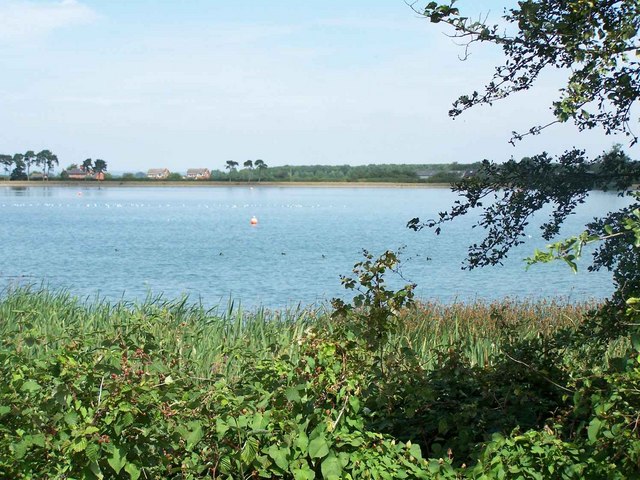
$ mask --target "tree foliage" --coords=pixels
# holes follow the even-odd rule
[[[632,108],[640,94],[640,64],[637,59],[640,46],[640,2],[633,0],[526,0],[518,2],[518,7],[504,11],[503,20],[507,27],[491,24],[462,15],[453,0],[448,5],[430,1],[421,13],[435,23],[444,22],[454,29],[453,37],[465,40],[465,57],[472,43],[485,42],[501,45],[506,61],[495,69],[493,77],[481,93],[477,91],[460,96],[450,111],[451,116],[457,116],[467,109],[480,104],[489,104],[531,87],[544,69],[552,68],[569,71],[568,79],[551,108],[556,119],[545,125],[534,126],[526,133],[513,132],[514,139],[521,139],[523,135],[536,134],[552,123],[572,121],[582,130],[600,127],[607,133],[622,132],[631,137],[634,144],[638,138],[632,130]]]
[[[0,165],[2,165],[5,171],[5,173],[8,173],[12,164],[13,164],[13,157],[10,155],[4,154],[0,154]]]
[[[390,164],[348,165],[293,165],[269,166],[260,159],[254,161],[254,168],[258,170],[258,181],[283,182],[390,182],[417,183],[452,183],[459,180],[477,167],[480,163],[474,164],[443,163],[437,164]],[[252,174],[251,169],[243,169],[236,172],[225,173],[219,170],[213,170],[211,179],[215,181],[225,180],[230,175],[239,180],[248,180]]]
[[[49,175],[54,166],[59,165],[58,157],[49,150],[43,150],[36,154],[36,162],[43,170],[43,179],[48,179]]]
[[[258,182],[261,182],[262,172],[268,168],[267,164],[261,159],[257,159],[254,164],[255,168],[259,169],[258,170]]]
[[[104,173],[107,169],[107,162],[101,159],[96,159],[93,166],[93,171],[97,174]]]
[[[437,218],[421,222],[419,218],[411,219],[408,227],[418,230],[425,227],[434,228],[439,235],[443,224],[468,213],[475,208],[484,208],[476,224],[486,230],[486,235],[482,242],[470,245],[465,268],[471,268],[501,264],[511,248],[524,243],[532,217],[548,205],[552,206],[549,216],[540,227],[541,236],[549,242],[557,236],[562,224],[578,205],[583,204],[591,190],[613,190],[632,198],[635,193],[633,186],[640,181],[640,162],[631,160],[618,146],[592,161],[587,158],[584,151],[573,149],[555,158],[545,153],[518,161],[512,160],[500,165],[485,160],[475,175],[459,182],[452,189],[463,197],[448,211],[440,212]],[[606,238],[594,252],[590,271],[605,268],[613,270],[615,284],[627,294],[640,294],[640,275],[633,272],[640,259],[637,249],[627,247],[628,236],[609,236],[612,231],[622,232],[624,222],[640,205],[637,197],[627,207],[586,224],[587,234]]]
[[[84,172],[88,173],[92,173],[94,167],[93,166],[93,162],[91,158],[86,158],[82,163],[80,167]]]
[[[580,129],[602,127],[606,133],[623,132],[637,141],[630,127],[632,107],[640,95],[640,70],[637,58],[639,48],[640,3],[636,1],[542,0],[523,0],[502,15],[507,27],[500,27],[465,17],[454,6],[455,0],[448,4],[428,3],[422,13],[434,23],[444,22],[454,29],[454,37],[466,39],[465,54],[473,43],[486,42],[501,45],[506,60],[496,68],[494,76],[481,93],[460,96],[449,113],[454,117],[473,106],[490,103],[530,88],[545,68],[570,69],[569,81],[560,89],[560,97],[551,106],[556,119],[545,126],[532,127],[526,134],[514,133],[514,139],[520,139],[527,134],[536,134],[551,123],[573,121]],[[437,218],[422,222],[416,217],[408,223],[410,228],[434,227],[439,234],[442,224],[479,207],[483,210],[476,225],[486,229],[486,237],[478,244],[471,245],[466,266],[470,268],[500,263],[511,248],[521,243],[532,216],[546,205],[552,206],[548,219],[541,226],[542,238],[550,240],[559,233],[559,227],[592,190],[613,190],[624,196],[633,196],[629,206],[589,222],[581,239],[598,238],[604,240],[594,253],[591,270],[606,268],[613,271],[617,300],[640,295],[640,254],[634,244],[632,232],[625,227],[638,206],[637,185],[640,180],[640,163],[631,160],[618,146],[594,160],[588,160],[584,151],[572,149],[554,159],[545,153],[518,161],[511,160],[501,165],[485,161],[473,177],[464,179],[453,188],[462,196],[448,212],[441,212]]]

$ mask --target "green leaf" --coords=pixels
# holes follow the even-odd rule
[[[105,478],[97,462],[98,461],[92,461],[89,465],[89,471],[90,471],[94,474],[96,478],[101,479]]]
[[[26,453],[28,448],[28,444],[24,441],[21,441],[16,444],[13,444],[12,447],[14,459],[21,459],[24,457]]]
[[[85,428],[83,432],[83,435],[90,435],[99,432],[99,429],[96,427],[92,425],[90,425]]]
[[[597,440],[597,436],[599,432],[602,423],[599,418],[594,418],[590,423],[587,431],[588,435],[588,438],[591,443],[595,443]]]
[[[45,435],[42,433],[38,434],[37,434],[29,436],[29,442],[33,445],[41,447],[45,447]]]
[[[100,448],[98,444],[94,443],[89,443],[85,449],[85,454],[87,458],[90,462],[97,462],[97,461],[99,457]]]
[[[223,420],[217,418],[216,423],[216,431],[218,438],[218,439],[222,439],[225,435],[225,433],[229,430],[229,426],[228,423]]]
[[[292,468],[291,473],[293,474],[294,480],[315,480],[315,474],[313,470],[306,466],[301,467],[303,468]]]
[[[123,449],[114,446],[111,455],[107,460],[108,463],[117,475],[119,473],[126,463],[126,452],[123,451]]]
[[[26,392],[32,393],[37,391],[41,389],[40,385],[36,382],[32,380],[25,381],[21,388],[21,391]]]
[[[438,424],[438,431],[440,434],[444,434],[449,430],[449,426],[447,421],[446,418],[441,418]]]
[[[268,450],[267,453],[274,461],[279,468],[287,472],[289,465],[289,463],[287,458],[289,453],[288,449],[283,448],[279,448],[279,447],[275,445],[271,445]]]
[[[75,452],[79,452],[83,451],[87,448],[88,444],[86,438],[78,438],[71,446],[72,450]]]
[[[311,440],[309,444],[308,451],[311,458],[322,458],[326,456],[329,452],[329,446],[323,434]]]
[[[340,462],[336,456],[332,453],[324,459],[321,465],[321,470],[324,480],[340,480],[342,477],[342,466]]]
[[[251,437],[246,440],[241,453],[241,461],[246,464],[250,464],[256,458],[259,446],[257,438]]]
[[[132,480],[137,480],[140,476],[141,472],[138,468],[137,466],[132,463],[127,463],[127,464],[124,468],[124,469],[129,475],[131,479]]]
[[[65,423],[70,426],[74,426],[77,425],[78,421],[78,415],[75,411],[71,411],[67,413],[63,416]]]
[[[7,406],[0,406],[0,417],[1,417],[11,412],[11,408]]]
[[[296,439],[295,444],[298,449],[302,452],[306,452],[309,445],[309,440],[305,432],[304,431],[300,431],[297,438]]]
[[[293,403],[299,403],[301,400],[301,398],[297,389],[298,388],[292,387],[286,388],[285,395],[287,399],[287,400]]]
[[[423,459],[422,458],[421,447],[417,444],[411,444],[411,445],[409,449],[409,454],[413,457],[419,460]]]
[[[265,422],[264,415],[260,412],[255,412],[252,418],[251,427],[254,430],[258,430],[264,428],[268,422]]]
[[[223,456],[225,457],[220,458],[220,469],[222,473],[224,473],[229,474],[232,470],[231,457],[227,456]]]
[[[189,426],[191,430],[186,436],[185,439],[187,443],[186,448],[190,450],[203,438],[204,434],[201,423],[199,422],[189,422]]]
[[[349,403],[354,413],[358,413],[360,409],[360,402],[357,396],[351,396],[349,399]]]

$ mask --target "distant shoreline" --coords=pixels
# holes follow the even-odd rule
[[[124,181],[112,180],[100,182],[94,181],[47,181],[35,180],[33,181],[0,181],[0,187],[54,187],[93,188],[97,187],[112,188],[141,187],[189,187],[208,188],[231,187],[249,187],[253,188],[276,187],[332,188],[450,188],[450,184],[442,183],[414,183],[386,182],[258,182],[200,181]]]

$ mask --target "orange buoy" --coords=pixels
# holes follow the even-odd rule
[[[250,224],[253,225],[257,225],[258,223],[258,219],[254,216],[253,216],[250,221]]]

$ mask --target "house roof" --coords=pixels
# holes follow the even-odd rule
[[[161,174],[168,172],[168,169],[166,168],[155,168],[153,169],[149,169],[147,173],[148,175]]]
[[[209,173],[209,170],[206,168],[191,168],[187,170],[187,175],[195,175],[200,174]]]

